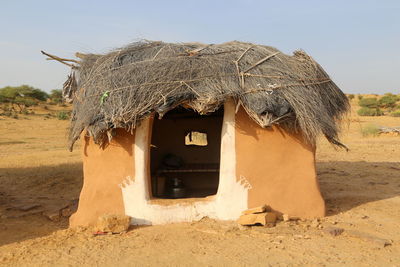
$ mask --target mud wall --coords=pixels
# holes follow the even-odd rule
[[[95,144],[91,138],[87,137],[83,137],[83,163],[84,181],[81,193],[77,212],[70,217],[70,227],[81,225],[86,226],[95,223],[98,217],[104,214],[125,214],[125,212],[120,185],[127,176],[134,178],[135,171],[134,168],[134,144],[135,136],[122,129],[117,129],[115,137],[112,140],[104,149]]]
[[[305,143],[299,135],[290,134],[278,127],[266,129],[262,128],[250,119],[243,109],[240,109],[235,118],[236,162],[236,172],[237,178],[243,177],[252,185],[249,191],[248,204],[249,208],[265,204],[270,205],[274,210],[294,216],[306,218],[320,217],[325,215],[325,204],[320,192],[315,167],[315,147]]]

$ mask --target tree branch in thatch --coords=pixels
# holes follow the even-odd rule
[[[267,56],[254,64],[254,65],[251,66],[244,71],[244,73],[246,73],[254,68],[259,65],[263,63],[269,59],[275,56],[281,52],[277,52],[271,55]]]
[[[68,59],[57,57],[59,56],[52,55],[43,51],[41,51],[42,54],[48,56],[47,60],[55,60],[72,68],[77,68],[79,67],[73,64],[68,63],[65,61],[72,62],[73,62],[77,64],[80,64],[80,62],[76,60],[72,59]]]

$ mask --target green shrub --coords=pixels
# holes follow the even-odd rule
[[[400,94],[398,95],[396,95],[392,93],[385,93],[384,96],[388,96],[395,97],[398,102],[400,99]]]
[[[45,101],[48,97],[47,93],[39,89],[37,89],[27,85],[21,85],[23,86],[13,87],[8,86],[0,89],[0,103],[9,103],[12,107],[16,106],[19,110],[20,113],[23,113],[26,108],[32,106],[37,105],[39,101]]]
[[[369,136],[378,136],[379,134],[379,127],[377,125],[373,124],[367,124],[361,128],[361,133],[364,137]]]
[[[358,100],[364,99],[363,98],[363,96],[362,95],[358,95]]]
[[[395,95],[391,95],[387,94],[380,98],[378,102],[379,102],[379,106],[383,108],[394,108],[396,106],[397,98]]]
[[[69,119],[69,113],[65,111],[59,111],[56,115],[57,119],[61,120],[65,120]]]
[[[29,98],[34,99],[41,101],[45,101],[48,97],[47,93],[39,89],[26,85],[21,85],[23,86],[14,87],[8,86],[0,89],[0,96],[1,94],[3,100],[10,102],[17,97]]]
[[[361,107],[357,112],[358,115],[361,116],[379,116],[383,115],[383,113],[379,108],[375,108]]]
[[[56,104],[62,103],[63,102],[62,95],[62,90],[58,89],[54,89],[53,91],[52,89],[49,95],[49,97],[51,101],[52,102]]]
[[[351,100],[355,98],[355,95],[353,94],[348,94],[347,96],[349,100]]]
[[[359,106],[363,107],[372,108],[378,108],[379,106],[379,104],[377,98],[363,98],[358,102]]]
[[[400,117],[400,110],[395,110],[397,111],[393,111],[390,115],[394,117]]]

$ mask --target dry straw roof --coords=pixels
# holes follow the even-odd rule
[[[279,124],[290,131],[300,131],[306,140],[313,144],[319,134],[324,134],[329,141],[337,145],[340,118],[350,109],[347,98],[319,65],[303,51],[296,51],[291,57],[272,47],[240,42],[231,42],[220,44],[182,43],[170,43],[147,41],[140,41],[104,55],[87,54],[78,56],[83,59],[73,66],[73,73],[66,82],[63,94],[73,99],[74,103],[69,140],[71,148],[84,129],[99,145],[104,142],[107,131],[113,128],[124,128],[131,131],[145,118],[156,113],[161,117],[170,110],[179,105],[189,106],[201,114],[207,114],[217,109],[229,98],[233,99],[246,110],[247,114],[262,127]]]

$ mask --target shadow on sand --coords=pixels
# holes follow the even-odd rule
[[[57,230],[68,228],[68,214],[61,215],[59,220],[53,221],[49,220],[46,214],[53,214],[67,208],[74,212],[82,184],[82,163],[68,164],[22,168],[0,168],[0,246],[11,243],[47,235]]]
[[[334,215],[354,208],[365,203],[391,198],[400,195],[400,163],[396,162],[347,162],[336,161],[332,162],[317,162],[317,170],[321,191],[326,202],[327,216]]]

